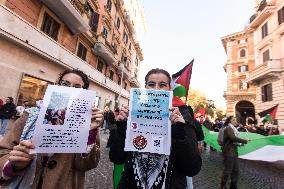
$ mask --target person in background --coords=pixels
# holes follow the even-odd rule
[[[240,124],[239,124],[237,128],[238,131],[241,132],[248,132],[248,131],[245,127],[244,125]]]
[[[14,117],[18,118],[23,114],[24,110],[30,108],[29,101],[24,101],[22,105],[21,106],[17,106],[16,109],[16,116]]]
[[[0,100],[0,108],[2,108],[4,104],[3,100],[1,98]]]
[[[0,109],[0,118],[1,126],[0,135],[4,135],[10,119],[14,117],[12,116],[15,116],[16,112],[16,107],[14,103],[12,102],[15,100],[11,97],[7,97],[6,102]]]
[[[238,157],[238,151],[237,149],[240,144],[246,144],[249,140],[239,138],[239,133],[237,129],[236,130],[237,123],[237,119],[233,116],[229,116],[226,120],[224,124],[225,126],[223,138],[223,143],[222,150],[224,161],[224,168],[223,173],[221,179],[221,189],[226,189],[227,187],[227,182],[230,175],[231,178],[230,189],[237,189],[237,185],[239,172]]]
[[[198,141],[198,148],[200,155],[202,152],[204,147],[203,146],[204,135],[201,124],[194,118],[194,114],[193,110],[191,106],[187,106],[191,117],[192,118],[194,123],[193,124],[195,129],[197,141]],[[188,176],[186,177],[187,181],[187,188],[185,189],[193,189],[193,182],[192,177],[188,177]]]
[[[10,124],[6,134],[0,143],[0,170],[1,174],[0,183],[2,187],[6,187],[12,189],[24,189],[28,188],[35,189],[80,189],[84,187],[85,177],[85,172],[96,167],[99,161],[100,155],[99,136],[97,136],[97,128],[103,123],[103,112],[97,108],[92,107],[91,122],[89,133],[87,152],[86,154],[69,153],[67,154],[60,153],[52,154],[38,154],[35,156],[29,152],[35,148],[33,143],[30,141],[34,134],[35,122],[37,121],[40,110],[41,103],[36,103],[39,106],[26,109],[22,116],[13,123]],[[89,81],[87,75],[79,70],[76,69],[72,70],[66,70],[58,77],[57,85],[69,87],[88,89],[89,87]]]

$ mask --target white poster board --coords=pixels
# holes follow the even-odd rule
[[[141,89],[135,88],[137,89],[131,89],[130,98],[130,104],[129,115],[127,123],[127,127],[125,145],[125,151],[131,151],[146,152],[170,155],[171,139],[171,123],[169,119],[170,113],[169,109],[172,104],[172,91]]]
[[[47,88],[40,111],[37,121],[32,141],[36,145],[35,152],[38,153],[85,153],[87,148],[87,144],[91,121],[91,109],[95,102],[96,96],[96,92],[94,91],[70,87],[59,86],[53,85],[49,85]]]

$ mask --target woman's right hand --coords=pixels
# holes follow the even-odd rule
[[[27,167],[33,159],[34,157],[34,155],[30,154],[30,150],[35,148],[34,144],[30,141],[26,140],[24,140],[20,142],[19,145],[14,146],[12,151],[8,154],[11,156],[8,158],[9,161],[16,170],[21,170]]]
[[[118,116],[116,117],[116,121],[120,121],[127,120],[129,113],[128,107],[124,107],[126,106],[122,107],[120,111]]]

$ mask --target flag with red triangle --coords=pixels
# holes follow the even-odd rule
[[[270,108],[258,113],[258,114],[261,118],[263,123],[267,121],[273,122],[271,121],[275,120],[276,116],[276,113],[278,108],[278,104]]]
[[[181,106],[186,104],[185,102],[186,100],[189,88],[192,71],[192,70],[194,59],[191,62],[178,72],[172,75],[172,80],[173,96],[173,106]]]

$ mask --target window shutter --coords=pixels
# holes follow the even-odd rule
[[[261,92],[262,102],[265,102],[265,89],[264,88],[266,87],[262,86],[261,88]]]
[[[246,71],[250,71],[248,69],[248,65],[245,65],[246,69]]]
[[[238,66],[238,71],[241,72],[241,66]]]
[[[268,101],[272,101],[272,84],[269,84],[267,87],[267,97],[268,95],[267,99]]]
[[[97,12],[93,12],[90,24],[91,30],[96,33],[97,32],[99,19],[99,14]]]

